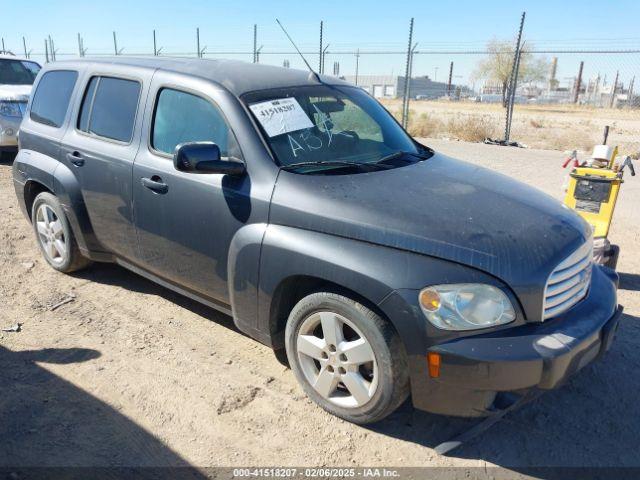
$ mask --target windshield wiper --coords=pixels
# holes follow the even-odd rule
[[[373,164],[383,164],[389,161],[394,160],[401,157],[405,155],[416,157],[423,160],[427,159],[431,155],[422,154],[414,152],[406,151],[397,151],[385,156],[384,156]]]
[[[341,161],[311,161],[309,162],[300,162],[282,166],[279,168],[282,170],[289,170],[304,167],[322,166],[337,167],[365,167],[372,164],[359,162]]]

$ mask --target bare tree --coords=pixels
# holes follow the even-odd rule
[[[487,44],[487,56],[479,61],[474,72],[473,77],[477,79],[485,79],[495,83],[500,86],[503,106],[506,106],[506,100],[507,90],[511,74],[514,57],[514,42],[498,40],[494,39]],[[532,47],[530,44],[525,44],[522,49],[520,59],[518,79],[518,83],[530,83],[545,80],[548,75],[549,69],[549,62],[544,58],[540,57],[536,57],[531,53]]]

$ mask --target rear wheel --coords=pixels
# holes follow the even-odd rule
[[[346,420],[361,424],[379,421],[395,410],[408,396],[409,386],[406,357],[399,337],[391,325],[370,309],[347,297],[333,293],[322,292],[307,296],[294,307],[289,317],[285,333],[287,357],[296,377],[309,397],[327,411]]]
[[[42,192],[35,198],[32,208],[32,222],[37,241],[45,260],[55,269],[64,273],[69,273],[84,268],[91,263],[89,259],[82,256],[80,252],[63,210],[56,196],[48,192]]]

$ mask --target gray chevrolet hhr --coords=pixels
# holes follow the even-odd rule
[[[447,415],[488,416],[521,396],[554,388],[609,349],[622,309],[616,301],[617,274],[592,262],[592,234],[589,226],[576,214],[545,194],[501,175],[437,153],[413,140],[378,102],[362,90],[336,78],[282,68],[231,61],[189,59],[116,57],[49,63],[39,74],[19,133],[20,149],[13,168],[16,194],[46,261],[60,272],[71,272],[95,262],[113,262],[232,316],[239,330],[287,355],[292,371],[309,397],[329,412],[356,423],[376,422],[390,413],[410,395],[416,408]]]

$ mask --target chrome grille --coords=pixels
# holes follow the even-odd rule
[[[543,320],[556,316],[572,307],[585,297],[591,283],[592,260],[593,254],[593,239],[590,238],[586,243],[556,267],[549,277],[545,290]]]

